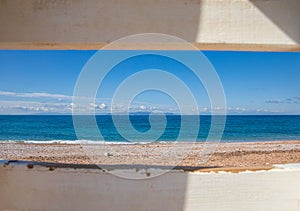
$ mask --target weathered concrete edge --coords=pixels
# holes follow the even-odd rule
[[[73,169],[75,170],[80,169],[85,170],[83,169],[94,170],[99,170],[104,172],[112,170],[133,169],[139,169],[139,170],[143,169],[147,170],[148,169],[170,169],[170,166],[146,165],[137,164],[135,165],[121,164],[119,165],[101,165],[89,164],[78,164],[62,163],[44,162],[40,162],[17,160],[0,160],[0,165],[4,167],[9,166],[23,166],[29,169],[33,169],[35,167],[43,167],[51,171],[58,169]],[[216,166],[206,167],[197,166],[199,167],[191,166],[176,166],[170,171],[175,172],[203,172],[208,173],[212,172],[213,173],[224,172],[237,173],[249,171],[266,171],[276,169],[281,169],[290,168],[291,165],[293,169],[300,169],[300,164],[297,163],[293,164],[279,164],[271,166],[253,167],[220,167]]]
[[[104,48],[108,43],[55,43],[31,42],[0,42],[0,49],[5,50],[98,50]],[[247,44],[225,43],[191,43],[196,49],[203,50],[208,50],[231,51],[255,51],[278,52],[300,52],[300,44],[290,45],[266,44]],[[152,43],[132,43],[128,44],[124,43],[124,44],[114,45],[113,48],[109,48],[112,50],[190,50],[193,48],[189,47],[185,44],[168,44],[160,43],[162,44]]]

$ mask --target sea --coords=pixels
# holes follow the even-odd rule
[[[0,115],[0,141],[19,142],[46,143],[66,143],[87,142],[96,143],[100,142],[115,143],[154,142],[171,142],[192,141],[203,142],[207,139],[211,126],[211,116],[207,115],[193,116],[185,116],[190,121],[185,121],[186,127],[181,126],[182,116],[178,115],[166,115],[166,124],[161,134],[156,138],[152,140],[149,134],[143,138],[143,133],[153,129],[159,127],[160,121],[149,121],[149,115],[129,115],[130,123],[134,130],[127,130],[128,125],[127,116],[119,116],[113,119],[111,115],[99,115],[95,117],[97,134],[95,132],[95,126],[90,121],[86,121],[84,116],[81,117],[84,123],[81,125],[81,129],[84,133],[79,135],[74,126],[72,115]],[[224,131],[212,131],[216,133],[221,133],[221,142],[247,142],[266,141],[289,140],[300,140],[300,115],[228,115],[226,119],[225,127]],[[200,119],[200,126],[196,128],[197,132],[196,138],[192,136],[190,131],[195,129],[197,119]],[[117,130],[114,121],[118,121],[119,128],[125,128],[122,133]],[[135,130],[139,132],[139,134],[135,140]],[[180,140],[178,140],[180,132],[182,135]],[[131,137],[130,140],[125,137]],[[155,137],[155,130],[153,133]]]

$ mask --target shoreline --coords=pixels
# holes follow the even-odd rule
[[[221,168],[226,167],[259,168],[264,167],[268,168],[275,164],[300,163],[300,140],[287,141],[242,142],[221,142],[217,147],[214,153],[207,156],[207,161],[203,163],[198,163],[203,157],[202,151],[205,144],[201,143],[177,143],[173,144],[167,143],[135,144],[87,144],[39,143],[5,142],[0,142],[0,160],[20,160],[38,162],[51,162],[58,163],[81,164],[123,165],[149,165],[172,166],[209,167],[217,167]],[[98,159],[93,158],[96,154]]]
[[[0,144],[3,143],[9,143],[36,144],[63,144],[67,145],[94,144],[102,144],[129,145],[150,144],[170,144],[174,143],[179,144],[203,144],[207,142],[201,141],[192,142],[186,141],[157,141],[153,142],[141,141],[132,142],[118,141],[113,141],[91,140],[62,140],[56,139],[58,140],[0,140]],[[252,143],[264,143],[283,142],[295,142],[300,141],[300,140],[294,139],[289,140],[285,139],[277,139],[275,140],[222,140],[217,143],[221,143]]]

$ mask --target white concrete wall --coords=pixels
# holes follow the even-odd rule
[[[167,174],[152,179],[140,180],[126,180],[95,169],[84,169],[58,168],[50,170],[44,166],[35,166],[28,168],[26,164],[20,165],[14,164],[0,166],[0,209],[17,210],[128,210],[220,210],[262,210],[299,211],[300,183],[300,168],[290,169],[276,169],[264,171],[232,173],[228,172],[206,173],[172,171]]]
[[[190,42],[197,43],[199,48],[210,49],[230,49],[269,50],[300,50],[300,26],[299,22],[300,16],[300,0],[294,0],[176,0],[124,0],[104,1],[88,0],[84,1],[76,0],[25,0],[0,0],[0,49],[25,48],[25,49],[40,48],[50,49],[55,48],[73,48],[77,49],[98,48],[119,38],[138,33],[163,33],[177,36]]]
[[[246,0],[228,1],[212,0],[202,1],[199,26],[196,42],[221,43],[270,44],[300,44],[300,26],[299,22],[300,18],[300,0],[256,0],[250,1]],[[268,10],[264,10],[264,8],[268,8]]]

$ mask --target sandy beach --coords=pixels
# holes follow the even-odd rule
[[[69,163],[74,164],[89,164],[118,165],[129,165],[133,164],[166,166],[173,165],[199,167],[227,167],[266,168],[270,167],[274,164],[295,163],[300,163],[300,140],[296,141],[286,141],[231,143],[220,143],[215,151],[205,163],[198,163],[202,156],[201,151],[203,147],[202,143],[193,144],[183,143],[179,143],[175,145],[162,143],[158,144],[112,144],[101,146],[97,145],[63,144],[54,143],[50,144],[20,143],[7,143],[9,142],[0,143],[0,160],[20,160],[44,162]],[[97,160],[91,158],[92,153],[97,154]]]

